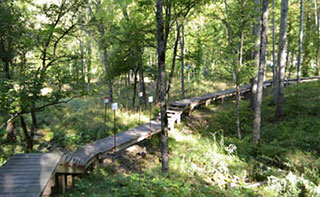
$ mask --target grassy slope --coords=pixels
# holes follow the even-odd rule
[[[274,121],[274,106],[270,105],[271,96],[265,96],[263,106],[262,140],[257,150],[252,148],[252,112],[247,101],[243,101],[241,107],[241,120],[244,139],[240,140],[236,138],[234,102],[230,101],[222,105],[213,105],[208,108],[203,108],[196,112],[190,117],[174,132],[170,132],[170,162],[171,172],[170,177],[161,176],[158,159],[158,139],[155,138],[140,145],[149,147],[150,151],[146,154],[154,159],[141,159],[136,161],[137,169],[142,169],[144,175],[139,175],[138,171],[128,169],[124,172],[116,173],[114,169],[125,164],[120,160],[117,165],[102,167],[77,182],[73,190],[68,192],[68,196],[88,195],[103,196],[231,196],[320,196],[320,190],[320,99],[320,82],[312,82],[289,87],[285,93],[284,115],[279,123]]]

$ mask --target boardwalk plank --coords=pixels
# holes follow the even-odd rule
[[[105,138],[92,143],[88,144],[83,147],[79,148],[77,151],[72,154],[73,157],[78,158],[83,161],[87,164],[91,159],[99,154],[101,154],[110,151],[114,148],[114,140],[113,135],[109,137]],[[142,136],[146,136],[149,132],[149,123],[145,123],[147,124],[139,125],[138,127],[119,133],[116,135],[117,141],[117,146],[121,146],[123,144],[140,137]],[[159,121],[152,121],[151,125],[152,129],[152,130],[156,130],[160,129],[160,125],[161,126]]]
[[[18,196],[22,194],[25,196],[40,196],[44,189],[48,183],[58,164],[61,158],[61,154],[51,153],[44,153],[46,154],[39,153],[33,154],[15,155],[7,162],[0,168],[0,196]],[[18,166],[15,170],[11,166]],[[34,166],[31,169],[30,166]],[[27,187],[23,185],[29,185]],[[26,164],[25,166],[21,164]]]

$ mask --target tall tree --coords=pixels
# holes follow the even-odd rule
[[[260,58],[259,63],[258,80],[257,93],[255,111],[254,119],[253,132],[253,143],[255,147],[258,145],[260,137],[261,117],[261,107],[262,103],[263,87],[265,68],[266,64],[267,43],[268,20],[269,11],[268,8],[268,0],[263,0],[262,17],[261,41],[260,50]]]
[[[276,87],[274,96],[276,103],[276,111],[275,115],[276,119],[279,119],[282,114],[283,97],[284,93],[284,86],[285,74],[286,58],[287,38],[287,29],[288,9],[288,0],[282,0],[281,3],[281,10],[280,31],[279,39],[278,54],[278,82]]]
[[[319,59],[320,45],[319,47],[320,41],[320,36],[319,21],[318,4],[317,0],[314,0],[315,12],[315,23],[316,29],[317,35],[316,33],[317,37],[316,42],[317,42],[316,47],[316,71],[315,75],[319,75],[320,74],[319,72],[320,70]]]
[[[156,3],[156,9],[157,31],[157,43],[158,65],[159,77],[160,91],[159,95],[160,109],[161,129],[160,140],[161,152],[162,172],[167,173],[169,172],[169,165],[168,144],[168,139],[167,116],[166,111],[167,106],[166,101],[166,82],[165,59],[165,55],[166,47],[164,27],[163,13],[162,8],[163,10],[163,1],[161,0],[157,0]]]
[[[260,10],[261,4],[260,0],[254,0],[255,10],[255,15],[254,13],[255,18],[254,31],[254,44],[253,57],[255,70],[257,70],[259,67],[259,60],[260,42],[260,34],[261,18],[260,14],[261,12]],[[256,101],[257,85],[257,78],[255,75],[252,79],[252,85],[251,92],[252,90],[251,105],[252,109],[255,109]]]
[[[299,49],[298,58],[297,73],[297,77],[298,83],[300,82],[301,74],[301,67],[302,57],[303,41],[303,22],[304,6],[304,1],[302,0],[300,0],[300,21],[299,38]]]
[[[275,55],[276,51],[276,47],[275,49],[276,43],[276,34],[275,17],[275,0],[273,0],[272,3],[272,32],[272,58],[273,64],[272,68],[273,74],[273,82],[276,80],[276,53]],[[275,84],[273,83],[273,87],[274,85]]]
[[[185,36],[184,29],[184,25],[182,22],[181,27],[181,35],[180,40],[181,56],[181,99],[184,99],[185,95],[184,80],[184,52]]]

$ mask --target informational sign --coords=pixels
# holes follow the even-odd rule
[[[118,103],[112,103],[112,110],[117,110],[118,108]]]
[[[143,92],[139,92],[139,97],[142,97],[143,96]]]
[[[148,100],[150,104],[151,103],[153,102],[153,96],[149,96]]]
[[[107,103],[109,103],[109,97],[104,97],[104,101],[105,105]]]

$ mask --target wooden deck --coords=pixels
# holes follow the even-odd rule
[[[0,169],[0,197],[10,197],[12,196],[17,197],[21,196],[26,197],[36,197],[43,195],[45,191],[46,187],[54,173],[62,155],[54,153],[47,153],[43,154],[39,153],[40,154],[19,154],[15,155],[7,162]]]
[[[70,155],[54,153],[43,153],[21,154],[15,155],[0,168],[0,197],[30,197],[49,196],[51,192],[51,187],[55,185],[58,180],[59,188],[61,192],[64,192],[66,188],[66,175],[78,175],[84,173],[90,166],[92,164],[114,153],[114,137],[110,136],[86,145],[80,148]],[[150,137],[160,132],[161,126],[161,121],[151,121],[151,133],[150,130],[150,124],[146,123],[134,128],[117,134],[116,136],[117,140],[116,151],[119,152],[130,146]],[[59,180],[55,179],[58,174]]]
[[[114,137],[110,136],[86,145],[80,148],[74,152],[71,156],[80,160],[84,162],[83,164],[86,168],[92,164],[96,160],[102,159],[105,155],[112,154],[115,147],[114,144]],[[149,137],[150,131],[150,124],[146,123],[134,128],[117,134],[116,137],[116,152],[120,151],[128,147],[145,139]],[[152,131],[151,136],[156,134],[160,132],[161,126],[161,121],[151,121],[151,127]]]
[[[149,123],[143,124],[138,127],[116,134],[116,150],[113,136],[108,137],[88,144],[78,149],[72,155],[53,153],[45,153],[19,154],[15,155],[0,168],[0,197],[29,197],[48,196],[51,192],[51,187],[55,185],[57,181],[61,186],[61,192],[65,192],[66,175],[78,175],[86,172],[89,167],[93,164],[115,153],[125,149],[130,146],[150,137],[160,132],[161,126],[161,121],[156,120],[151,122],[151,134]],[[182,114],[187,111],[192,111],[195,107],[203,104],[207,105],[214,100],[222,100],[225,98],[233,96],[236,92],[235,87],[217,92],[178,101],[170,103],[167,111],[169,127],[173,128],[175,123],[179,123],[181,119]],[[242,95],[250,92],[251,85],[244,85],[240,89]],[[302,78],[301,82],[317,81],[320,77],[309,77],[307,78]],[[263,87],[268,87],[272,85],[272,81],[265,81]],[[287,80],[285,84],[289,85],[297,82],[296,80]]]

